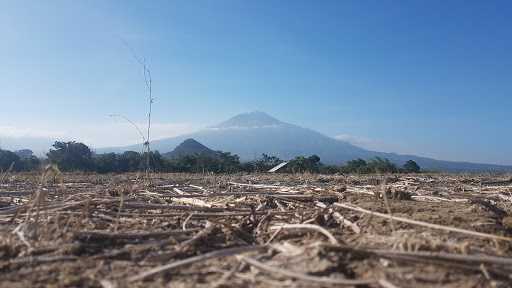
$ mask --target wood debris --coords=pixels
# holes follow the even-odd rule
[[[370,287],[507,287],[512,281],[512,183],[509,175],[446,175],[442,174],[396,175],[328,175],[266,173],[245,175],[179,174],[153,174],[151,181],[142,180],[137,174],[101,175],[79,173],[59,174],[58,181],[41,181],[40,175],[22,173],[4,180],[0,188],[0,287],[30,287],[37,286],[70,287],[264,287],[272,286],[305,287],[361,286]]]

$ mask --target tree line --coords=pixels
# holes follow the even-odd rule
[[[56,142],[47,154],[47,159],[41,160],[32,154],[31,150],[24,150],[13,152],[5,150],[0,150],[0,171],[30,171],[39,169],[43,164],[56,164],[61,171],[79,171],[103,173],[118,173],[142,171],[146,169],[148,152],[141,153],[130,151],[119,154],[114,153],[98,154],[93,153],[89,147],[83,143],[73,142]],[[248,162],[241,163],[238,156],[227,152],[217,151],[214,155],[206,154],[187,155],[176,159],[168,159],[156,151],[150,151],[149,156],[149,168],[154,172],[224,173],[247,172],[265,172],[285,161],[277,157],[264,154],[258,159]],[[374,173],[417,173],[422,170],[417,163],[411,160],[407,161],[403,166],[399,167],[388,159],[376,157],[370,160],[358,159],[352,160],[341,166],[323,164],[317,155],[312,155],[308,157],[299,156],[289,161],[279,172],[284,173],[320,173],[324,174],[347,173],[367,174]]]

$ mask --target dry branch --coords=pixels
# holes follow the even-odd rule
[[[154,232],[128,232],[114,233],[99,231],[82,231],[74,233],[74,239],[87,242],[103,241],[110,240],[141,240],[151,238],[160,238],[187,234],[199,231],[202,229],[189,229],[185,231],[181,230],[166,231]]]
[[[384,214],[377,212],[370,211],[352,204],[335,203],[332,205],[339,207],[375,216],[406,223],[421,226],[444,231],[453,232],[484,238],[492,239],[497,240],[512,241],[512,238],[503,236],[488,234],[469,230],[441,225],[424,222],[400,217],[392,216]]]
[[[257,251],[266,249],[266,246],[260,246],[250,246],[230,248],[223,249],[214,251],[204,254],[177,261],[169,264],[151,269],[145,272],[139,274],[128,279],[129,282],[133,282],[143,280],[171,270],[179,267],[188,265],[199,262],[205,261],[213,258],[217,258],[231,256],[244,253]]]
[[[314,230],[322,234],[328,238],[331,244],[336,245],[340,243],[336,240],[336,239],[330,232],[323,228],[317,225],[311,224],[286,224],[282,225],[274,226],[270,228],[271,230],[290,229],[303,229]]]
[[[272,274],[276,274],[300,280],[319,284],[328,285],[358,286],[374,284],[378,281],[375,280],[363,280],[341,279],[324,277],[320,277],[308,275],[280,268],[274,266],[270,266],[260,262],[252,258],[246,257],[241,257],[242,261],[258,269]]]

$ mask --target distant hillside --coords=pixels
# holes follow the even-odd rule
[[[341,164],[357,158],[368,159],[378,156],[389,159],[400,166],[408,160],[414,160],[424,169],[444,171],[512,171],[512,166],[506,166],[460,162],[445,161],[411,155],[407,155],[370,151],[353,145],[347,142],[328,137],[316,131],[280,121],[262,112],[252,112],[238,115],[218,125],[187,135],[153,141],[151,147],[163,153],[171,151],[187,138],[193,138],[215,150],[227,151],[239,155],[241,161],[249,161],[260,157],[264,153],[278,157],[284,160],[290,159],[300,155],[318,155],[323,163],[330,164]],[[139,149],[140,145],[133,146],[101,149],[97,149],[97,153],[110,152],[119,152]]]
[[[35,155],[34,154],[32,150],[28,149],[21,149],[13,152],[19,157],[23,159],[26,159],[31,157]]]
[[[214,151],[193,139],[189,138],[184,141],[176,147],[173,151],[163,154],[164,157],[172,159],[177,159],[185,156],[192,155],[202,155],[214,157],[217,156],[217,152]]]
[[[32,150],[35,155],[39,157],[44,157],[48,151],[52,146],[55,142],[55,140],[50,138],[30,137],[0,137],[0,149],[14,151],[28,149]]]

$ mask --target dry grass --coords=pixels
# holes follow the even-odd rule
[[[148,187],[137,174],[110,175],[64,174],[49,168],[44,175],[12,173],[0,188],[0,287],[52,286],[57,287],[263,287],[273,286],[308,287],[354,286],[379,287],[507,287],[512,279],[512,236],[510,199],[512,184],[508,178],[488,175],[338,176],[310,175],[234,175],[154,174]]]

